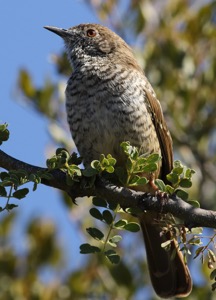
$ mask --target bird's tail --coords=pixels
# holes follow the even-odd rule
[[[159,296],[163,298],[178,297],[185,297],[191,292],[192,286],[192,282],[188,267],[185,265],[182,253],[180,251],[177,246],[177,240],[172,240],[170,250],[167,251],[160,245],[170,238],[164,235],[160,235],[161,227],[153,222],[154,218],[150,212],[147,213],[141,215],[139,218],[144,238],[148,263],[149,270],[152,283],[155,291]],[[176,252],[175,256],[171,259],[171,255],[174,251]]]

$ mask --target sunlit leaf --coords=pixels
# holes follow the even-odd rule
[[[140,229],[140,225],[139,224],[134,222],[129,222],[131,223],[127,223],[124,227],[125,230],[132,232],[138,232]]]
[[[116,228],[120,227],[124,227],[128,222],[127,220],[121,219],[122,220],[118,220],[114,225],[114,227],[118,227]]]

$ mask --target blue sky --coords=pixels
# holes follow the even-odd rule
[[[40,166],[45,166],[46,157],[45,154],[45,148],[50,141],[46,129],[47,121],[30,108],[26,106],[18,104],[15,100],[17,98],[16,82],[19,69],[23,67],[29,70],[36,85],[42,84],[45,77],[48,76],[52,78],[55,76],[55,70],[49,59],[50,53],[59,53],[63,47],[63,43],[61,39],[44,29],[43,26],[50,25],[67,28],[80,23],[91,22],[98,22],[95,15],[83,1],[72,0],[54,1],[49,0],[43,1],[30,1],[24,0],[16,1],[8,0],[0,3],[1,44],[0,51],[0,62],[1,70],[0,74],[1,88],[0,104],[1,104],[0,122],[8,122],[11,135],[9,141],[3,144],[2,150],[15,157],[26,162]],[[54,221],[58,225],[59,240],[65,249],[73,262],[73,267],[78,267],[83,259],[79,254],[79,238],[75,233],[76,227],[71,218],[68,211],[61,203],[58,191],[41,185],[36,192],[30,194],[24,199],[18,202],[18,217],[15,224],[13,234],[16,238],[14,240],[18,252],[24,250],[25,246],[25,242],[22,234],[26,223],[34,217],[41,216]],[[76,239],[78,243],[74,245]],[[68,264],[68,269],[72,266]]]

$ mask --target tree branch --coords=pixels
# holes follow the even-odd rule
[[[216,212],[199,208],[195,208],[186,202],[175,196],[166,200],[165,203],[160,201],[155,197],[145,193],[133,191],[123,187],[118,187],[106,182],[101,178],[97,178],[94,188],[81,188],[79,183],[75,183],[73,187],[67,185],[66,180],[66,174],[60,170],[52,170],[48,172],[53,175],[51,180],[42,179],[42,184],[59,189],[68,193],[73,200],[78,197],[91,196],[97,196],[102,197],[105,199],[111,199],[118,202],[123,207],[129,207],[133,208],[137,207],[143,210],[149,210],[162,213],[170,213],[179,218],[185,221],[188,226],[198,226],[216,228]],[[0,167],[9,171],[12,170],[25,170],[28,174],[35,173],[39,171],[47,171],[47,169],[25,163],[12,157],[0,150]]]

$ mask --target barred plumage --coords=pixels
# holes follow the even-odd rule
[[[155,178],[159,176],[166,181],[166,174],[171,171],[173,162],[172,141],[164,119],[160,104],[150,84],[136,61],[130,48],[120,37],[107,28],[96,24],[82,24],[66,30],[54,27],[44,27],[61,36],[65,43],[69,59],[73,68],[73,72],[68,82],[66,90],[66,106],[69,124],[73,138],[80,153],[84,160],[84,164],[88,164],[94,159],[98,159],[101,153],[113,155],[117,159],[119,164],[124,164],[124,157],[119,144],[123,141],[129,141],[140,149],[140,152],[148,154],[156,152],[162,155],[162,163],[159,167],[159,171],[154,174]],[[150,274],[153,286],[157,294],[161,297],[167,298],[176,296],[185,297],[190,293],[192,284],[188,268],[185,266],[183,258],[174,240],[171,246],[176,252],[175,258],[171,261],[171,251],[166,252],[160,245],[167,238],[160,236],[161,227],[154,222],[155,214],[148,212],[139,216],[146,246]],[[149,191],[149,187],[145,186],[143,191]]]

